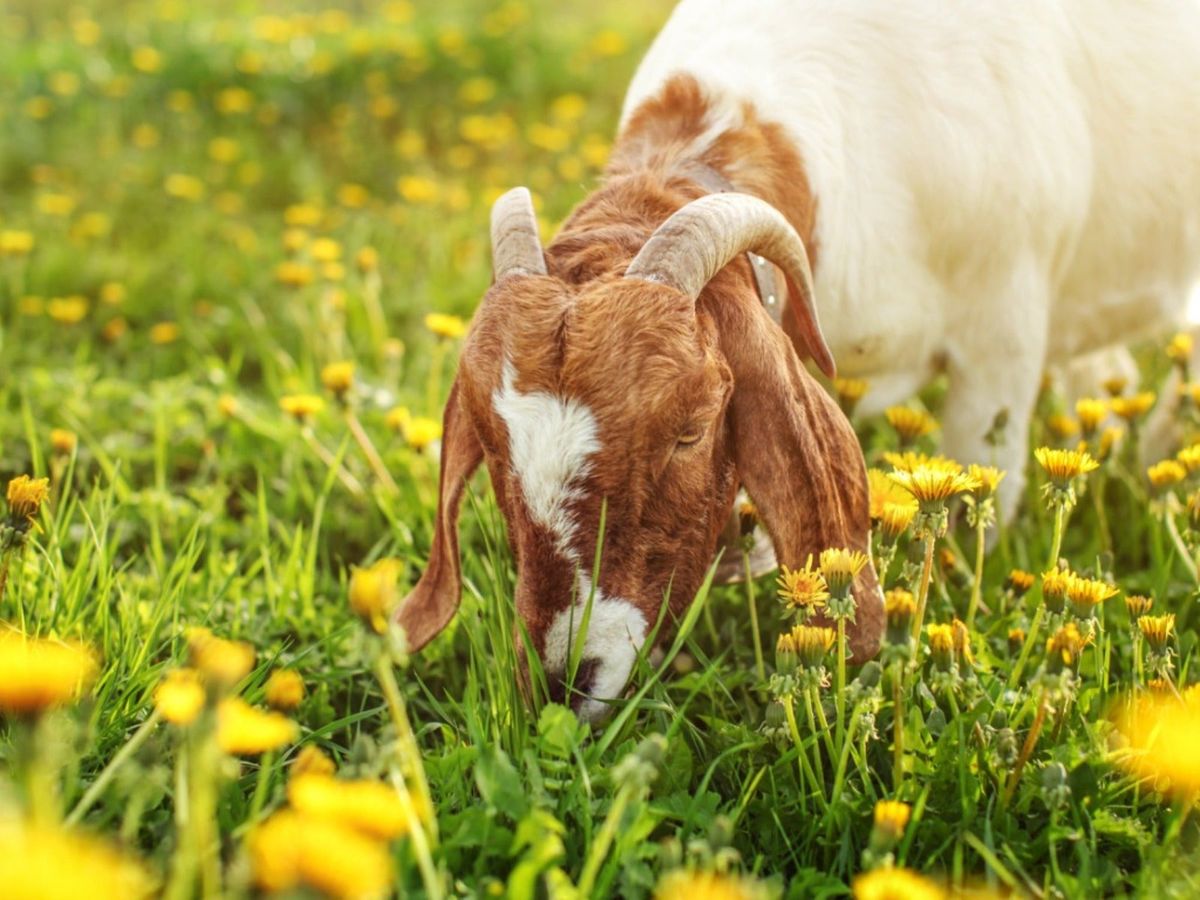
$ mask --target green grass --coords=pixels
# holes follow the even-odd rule
[[[353,4],[345,18],[273,3],[272,20],[245,4],[94,3],[94,29],[73,5],[25,0],[0,15],[0,230],[33,233],[33,253],[0,257],[0,476],[50,475],[54,496],[0,598],[0,619],[35,634],[84,639],[103,656],[101,676],[79,708],[46,719],[41,750],[59,767],[60,808],[69,811],[153,709],[152,691],[165,672],[186,662],[185,628],[199,625],[255,645],[259,656],[241,694],[258,704],[268,671],[282,665],[302,672],[309,694],[296,714],[302,738],[277,756],[245,760],[222,778],[217,813],[230,894],[240,891],[241,839],[262,777],[269,811],[283,804],[288,763],[306,743],[327,749],[347,775],[386,776],[397,738],[368,659],[373,651],[345,603],[350,568],[388,555],[404,560],[403,587],[414,583],[428,552],[437,482],[436,455],[412,448],[385,423],[393,406],[438,419],[456,348],[423,328],[430,310],[468,317],[490,278],[487,211],[497,193],[521,182],[534,189],[548,230],[595,184],[628,78],[669,4],[484,4]],[[1010,568],[1045,569],[1053,530],[1034,475],[1021,514],[986,557],[973,672],[953,693],[938,689],[927,661],[907,681],[904,732],[910,774],[894,789],[891,681],[874,666],[851,687],[849,707],[873,718],[874,736],[829,750],[797,704],[802,757],[756,668],[744,587],[703,590],[656,665],[642,659],[628,700],[594,733],[559,706],[528,707],[513,680],[513,563],[486,479],[477,480],[462,517],[464,603],[448,631],[398,672],[438,809],[437,876],[453,894],[645,896],[665,872],[684,864],[747,873],[791,897],[838,896],[863,865],[877,799],[908,801],[913,817],[893,860],[950,884],[1056,895],[1195,895],[1198,820],[1115,767],[1108,712],[1133,683],[1130,621],[1119,598],[1102,607],[1097,641],[1084,654],[1072,703],[1045,728],[1008,809],[1000,803],[1004,780],[1034,718],[1041,645],[1013,688],[1009,628],[1026,627],[1039,591],[1015,601],[1002,587]],[[1155,598],[1155,610],[1177,614],[1176,682],[1194,681],[1197,588],[1153,508],[1128,440],[1123,456],[1091,479],[1069,521],[1062,552],[1076,568]],[[84,827],[125,844],[166,880],[177,849],[179,730],[158,726],[82,817]],[[278,408],[282,394],[319,391],[321,366],[344,358],[358,363],[353,404],[399,489],[382,491],[331,400],[311,434],[366,491],[355,494]],[[927,622],[965,614],[975,537],[960,514],[946,541],[958,562],[935,570]],[[289,289],[275,275],[285,258],[321,268],[284,244],[291,226],[339,241],[344,271]],[[28,802],[15,719],[0,734],[0,815],[15,814]],[[754,589],[769,668],[783,620],[771,577]],[[392,845],[399,894],[420,896],[427,888],[408,840]],[[872,465],[895,438],[879,421],[856,422]],[[160,51],[157,70],[140,73],[130,61],[143,45]],[[364,246],[379,251],[378,273],[361,275],[354,260]],[[1145,354],[1148,381],[1159,381],[1168,365],[1153,348]],[[51,429],[75,432],[76,451],[52,451]],[[914,576],[903,545],[888,587]],[[86,308],[77,322],[54,299],[79,296]],[[248,91],[248,112],[220,112],[238,99],[229,88]],[[1113,544],[1104,546],[1096,510],[1105,510]],[[362,185],[362,202],[347,205],[344,184]],[[1040,416],[1062,407],[1048,392]]]

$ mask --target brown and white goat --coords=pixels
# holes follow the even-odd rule
[[[941,370],[950,376],[943,417],[944,448],[964,462],[992,462],[1007,470],[1001,505],[1009,512],[1020,493],[1030,415],[1044,366],[1161,327],[1179,314],[1200,263],[1200,3],[1184,0],[1102,4],[1080,0],[1020,0],[947,9],[937,0],[766,0],[733,6],[720,0],[682,0],[634,77],[606,181],[577,208],[543,252],[526,192],[507,194],[493,212],[494,283],[475,316],[446,411],[440,503],[428,568],[397,614],[415,648],[428,642],[453,616],[461,595],[455,519],[466,480],[482,461],[488,467],[518,563],[517,609],[552,680],[561,677],[589,594],[595,598],[574,699],[583,716],[597,718],[623,688],[636,654],[665,602],[677,613],[700,584],[740,484],[756,502],[780,562],[794,567],[828,546],[867,548],[869,523],[863,458],[848,422],[804,368],[806,358],[831,375],[833,350],[845,373],[870,378],[883,403],[908,395]],[[875,574],[867,568],[854,586],[859,608],[850,643],[858,660],[876,652],[884,616]],[[745,250],[770,258],[787,286],[781,329],[761,304]],[[588,582],[603,503],[608,521],[598,584]],[[825,329],[819,327],[808,260],[812,259]],[[1002,442],[987,440],[996,421],[1007,421]]]

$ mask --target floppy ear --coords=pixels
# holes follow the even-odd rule
[[[709,304],[708,310],[717,319],[723,350],[735,378],[730,414],[735,461],[741,482],[753,500],[772,539],[779,563],[798,568],[827,548],[844,547],[870,553],[868,496],[864,458],[854,431],[836,403],[804,368],[785,333],[773,324],[758,302],[740,298],[731,302]],[[861,663],[878,652],[884,628],[884,612],[877,575],[871,564],[861,572],[853,587],[857,605],[855,621],[847,623],[848,639],[854,661]]]
[[[419,650],[437,635],[449,622],[459,606],[461,594],[461,577],[457,527],[459,508],[466,482],[481,462],[482,448],[462,401],[457,378],[449,394],[444,414],[439,496],[433,540],[427,566],[418,583],[397,609],[396,618],[405,631],[410,651]]]

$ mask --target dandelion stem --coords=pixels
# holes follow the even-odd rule
[[[389,493],[397,493],[399,488],[387,469],[369,436],[363,428],[355,412],[351,407],[347,406],[345,412],[345,417],[348,427],[361,449],[377,479],[383,484]]]
[[[100,772],[67,816],[64,822],[69,826],[76,825],[101,795],[124,763],[136,753],[154,731],[161,720],[161,713],[155,708],[146,719]]]
[[[348,490],[357,497],[365,497],[365,491],[361,483],[352,474],[345,470],[330,452],[316,438],[309,427],[304,427],[301,432],[305,441],[322,462],[329,468],[335,469],[339,478]]]
[[[846,674],[846,648],[845,617],[839,616],[837,620],[837,680],[835,698],[837,717],[837,745],[844,750],[845,732],[845,696]]]
[[[810,763],[800,735],[795,715],[793,698],[790,694],[782,698],[790,734],[798,754],[798,766],[802,781],[807,781],[814,787],[824,809],[825,805],[823,777],[819,780]],[[801,798],[806,813],[807,802],[807,794],[802,793]],[[819,760],[820,748],[815,746],[816,754]]]
[[[809,711],[811,721],[811,715],[814,708],[821,727],[820,730],[823,735],[831,762],[837,758],[836,748],[833,739],[833,735],[826,718],[818,689],[814,685],[809,692],[809,701],[811,705]]]
[[[894,794],[899,792],[903,778],[904,742],[903,689],[904,673],[904,667],[902,663],[897,663],[893,669],[893,780]]]
[[[751,564],[749,552],[743,547],[742,552],[747,590],[747,599],[751,624],[757,676],[760,683],[766,681],[765,665],[763,655]]]
[[[437,847],[437,825],[431,794],[422,763],[420,751],[407,715],[405,703],[387,654],[381,648],[375,655],[375,672],[385,697],[397,734],[397,746],[402,775],[414,783],[420,808],[428,814],[428,828],[431,847]]]
[[[931,579],[934,547],[936,538],[932,530],[928,530],[925,537],[924,556],[921,578],[919,585],[916,615],[914,619],[912,636],[915,641],[919,641],[925,615],[927,597]]]
[[[985,555],[985,545],[986,521],[981,514],[977,517],[976,528],[976,551],[975,556],[974,579],[966,619],[966,624],[969,629],[973,628],[975,615],[981,599],[983,570]]]

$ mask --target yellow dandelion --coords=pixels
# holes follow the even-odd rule
[[[1193,338],[1191,334],[1184,332],[1179,332],[1174,335],[1166,348],[1166,354],[1168,358],[1178,365],[1186,365],[1193,350]]]
[[[310,743],[302,748],[292,763],[289,770],[289,777],[296,778],[308,774],[326,776],[333,775],[336,770],[336,766],[332,758],[319,747]]]
[[[937,422],[928,412],[910,407],[891,407],[886,409],[884,414],[888,422],[897,433],[902,445],[907,445],[937,429]]]
[[[976,487],[971,491],[977,498],[982,499],[994,495],[1006,473],[996,467],[972,464],[968,467],[967,475],[976,482]]]
[[[1164,695],[1144,694],[1117,717],[1117,727],[1127,742],[1127,747],[1117,759],[1121,766],[1137,777],[1165,781],[1165,790],[1186,800],[1194,798],[1200,790],[1200,718],[1200,695],[1193,699],[1186,695],[1182,703],[1170,693]]]
[[[342,252],[341,243],[331,238],[325,237],[320,237],[312,241],[309,251],[314,260],[324,263],[338,262],[341,258]]]
[[[1162,651],[1166,646],[1174,630],[1175,620],[1174,614],[1167,614],[1156,616],[1142,615],[1137,620],[1137,626],[1142,636],[1154,651]]]
[[[1117,375],[1106,378],[1101,384],[1105,391],[1111,397],[1117,397],[1123,394],[1128,384],[1128,379],[1124,376]]]
[[[1032,573],[1019,569],[1011,569],[1006,579],[1006,587],[1017,596],[1023,596],[1032,587],[1036,577]]]
[[[324,401],[320,396],[309,394],[298,394],[281,397],[279,403],[281,409],[301,422],[306,422],[319,413],[324,407]]]
[[[269,677],[264,688],[266,701],[271,708],[280,711],[292,711],[299,706],[305,695],[305,686],[302,678],[298,672],[288,669],[276,669]]]
[[[836,633],[832,628],[804,625],[796,625],[790,631],[780,636],[777,643],[777,650],[781,653],[791,653],[796,655],[801,666],[811,669],[820,665],[833,646],[836,639]]]
[[[220,415],[224,418],[233,418],[237,416],[239,409],[239,402],[236,396],[229,394],[222,394],[218,399],[217,408]]]
[[[1051,434],[1060,441],[1065,441],[1079,433],[1080,425],[1076,420],[1069,416],[1062,414],[1055,414],[1048,418],[1046,424]]]
[[[49,478],[31,478],[27,475],[21,475],[9,480],[6,497],[11,519],[15,522],[22,523],[27,526],[32,524],[49,495]]]
[[[1147,477],[1155,493],[1161,493],[1180,483],[1185,480],[1188,474],[1188,469],[1180,462],[1174,459],[1165,459],[1148,467],[1146,471]]]
[[[1200,444],[1193,444],[1180,450],[1176,455],[1176,459],[1184,468],[1188,475],[1194,474],[1197,470],[1200,470]]]
[[[248,675],[253,668],[255,659],[254,647],[245,642],[228,640],[214,636],[207,628],[191,628],[186,635],[191,665],[200,672],[206,681],[223,688],[232,687]]]
[[[131,54],[131,63],[136,70],[145,74],[153,74],[159,71],[163,65],[163,54],[154,47],[143,45],[134,48]]]
[[[275,278],[279,283],[288,287],[299,288],[306,286],[314,281],[315,273],[309,265],[296,261],[286,260],[277,265],[275,272]]]
[[[1095,398],[1083,398],[1076,402],[1075,411],[1084,436],[1089,437],[1093,435],[1109,414],[1109,404],[1105,399]]]
[[[154,695],[154,703],[156,708],[167,721],[177,725],[187,725],[195,720],[204,706],[206,695],[199,672],[190,668],[180,668],[168,672],[156,689]]]
[[[174,322],[159,322],[151,326],[148,330],[148,337],[151,343],[162,346],[171,344],[178,340],[181,335],[181,330],[179,325]]]
[[[85,318],[89,310],[89,303],[86,298],[78,295],[51,298],[46,305],[47,314],[55,321],[61,324],[77,324]]]
[[[1054,633],[1046,642],[1047,659],[1056,665],[1060,661],[1063,666],[1073,665],[1089,642],[1090,638],[1085,638],[1073,622],[1069,622]]]
[[[1035,458],[1056,485],[1065,486],[1075,478],[1095,470],[1099,465],[1086,450],[1068,450],[1040,447],[1034,451]]]
[[[385,424],[391,429],[403,433],[412,420],[412,416],[411,411],[406,407],[402,406],[398,406],[390,409],[385,418]]]
[[[393,887],[391,857],[385,844],[332,821],[312,818],[290,810],[284,810],[275,814],[252,830],[246,840],[255,884],[266,892],[292,891],[302,886],[312,887],[330,897],[350,899],[385,896]]]
[[[919,509],[918,504],[914,501],[909,503],[900,504],[890,502],[884,505],[879,521],[882,528],[885,541],[893,542],[910,527]]]
[[[182,173],[171,173],[164,181],[164,189],[167,194],[174,198],[193,202],[201,200],[204,196],[206,191],[204,182],[197,177]]]
[[[831,593],[839,596],[847,590],[861,571],[868,565],[869,559],[866,554],[861,551],[843,548],[832,548],[821,551],[819,561],[820,570]]]
[[[935,883],[910,870],[902,868],[879,868],[867,873],[856,876],[852,882],[853,900],[942,900],[949,895]]]
[[[16,715],[32,715],[50,708],[73,702],[88,689],[97,672],[97,660],[90,650],[81,645],[33,638],[14,630],[0,630],[0,711]]]
[[[910,470],[896,470],[888,476],[896,483],[911,493],[923,507],[938,506],[957,495],[975,490],[977,482],[956,463],[935,458]]]
[[[898,842],[903,836],[911,815],[911,808],[907,803],[891,800],[880,800],[875,803],[873,819],[874,828],[891,843]]]
[[[884,596],[884,606],[887,623],[887,633],[889,642],[907,645],[909,641],[912,621],[916,614],[917,606],[916,599],[910,591],[900,588],[894,588],[886,592]]]
[[[1114,397],[1111,402],[1112,411],[1119,417],[1130,423],[1142,419],[1154,404],[1156,399],[1156,394],[1151,391],[1145,391],[1129,397]]]
[[[405,425],[403,429],[405,440],[411,448],[419,452],[424,450],[442,436],[442,423],[434,419],[423,417],[413,417]]]
[[[1026,639],[1026,633],[1024,629],[1018,627],[1009,629],[1007,635],[1007,643],[1010,653],[1016,655],[1022,650]]]
[[[358,251],[355,257],[355,264],[357,269],[364,274],[377,271],[379,266],[379,253],[375,248],[368,246],[364,246]]]
[[[868,389],[870,384],[865,380],[854,378],[839,377],[834,379],[833,384],[834,391],[839,404],[847,414],[851,414]]]
[[[825,579],[819,570],[812,567],[811,555],[803,568],[793,570],[782,564],[778,581],[778,594],[787,607],[793,609],[811,609],[825,605],[830,596]]]
[[[75,450],[77,443],[77,435],[72,431],[60,428],[53,428],[50,433],[50,442],[52,450],[59,455],[68,456]]]
[[[279,713],[259,711],[239,698],[232,697],[221,701],[217,709],[217,730],[218,744],[224,752],[233,755],[255,755],[278,749],[294,741],[299,733],[296,724]]]
[[[137,859],[120,852],[106,842],[55,827],[36,825],[11,816],[0,819],[0,891],[7,900],[54,900],[60,898],[86,897],[90,900],[141,900],[157,893],[154,879]]]
[[[1112,455],[1113,451],[1124,435],[1124,429],[1114,426],[1105,428],[1101,434],[1097,451],[1096,458],[1100,461],[1107,461]]]
[[[877,468],[869,468],[867,473],[868,477],[869,514],[872,519],[878,520],[882,518],[884,507],[889,504],[902,505],[910,505],[916,508],[916,502],[910,493],[891,479],[887,473]]]
[[[428,313],[424,318],[425,327],[439,337],[450,339],[462,337],[466,331],[466,323],[461,317],[439,313]]]
[[[960,665],[964,667],[974,664],[974,659],[971,648],[970,634],[969,630],[964,622],[955,617],[952,621],[951,626],[954,652]]]
[[[30,254],[34,248],[37,239],[31,231],[11,230],[0,230],[0,256],[24,256]]]
[[[405,801],[392,786],[373,780],[342,780],[329,775],[309,773],[295,776],[289,780],[287,791],[292,808],[306,816],[334,821],[361,833],[382,840],[387,840],[404,835],[408,830],[408,814],[418,816],[416,808],[406,812]]]
[[[353,385],[355,370],[355,363],[351,361],[339,361],[324,366],[321,372],[321,380],[326,389],[340,398],[344,396]]]
[[[1130,616],[1134,620],[1140,617],[1147,615],[1153,606],[1153,601],[1151,597],[1140,595],[1125,595],[1124,602]]]
[[[377,633],[383,633],[387,626],[387,617],[399,599],[398,582],[404,564],[398,559],[384,558],[365,568],[355,568],[351,575],[349,587],[349,602],[353,612]]]
[[[927,634],[930,646],[934,653],[948,658],[954,654],[956,640],[953,627],[948,624],[932,623],[927,626]]]
[[[1094,608],[1109,599],[1116,596],[1119,592],[1118,588],[1106,582],[1100,580],[1087,578],[1071,573],[1066,573],[1066,594],[1071,603],[1079,610]]]
[[[653,896],[654,900],[758,900],[765,895],[758,885],[742,877],[714,872],[686,870],[676,870],[663,876],[656,885]]]

